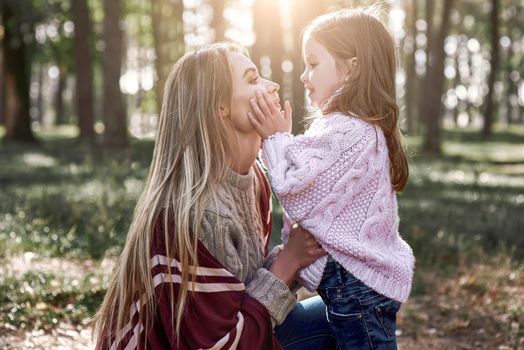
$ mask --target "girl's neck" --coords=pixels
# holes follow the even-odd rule
[[[233,158],[231,162],[231,169],[236,172],[240,174],[244,175],[248,173],[256,158],[260,149],[261,143],[261,139],[259,135],[255,132],[251,133],[236,133],[237,145],[237,151],[233,153]]]

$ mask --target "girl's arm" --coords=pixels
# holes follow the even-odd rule
[[[273,190],[282,202],[282,196],[298,194],[308,188],[318,176],[335,163],[340,164],[342,154],[355,144],[362,135],[367,123],[345,115],[332,115],[328,117],[320,117],[324,120],[314,124],[313,131],[302,135],[294,136],[290,133],[292,121],[292,111],[287,100],[283,112],[271,101],[267,93],[261,93],[257,95],[257,100],[251,100],[251,106],[255,114],[248,112],[248,117],[255,129],[263,139],[263,156],[264,162],[268,169]]]

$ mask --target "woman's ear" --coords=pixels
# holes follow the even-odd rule
[[[228,107],[225,104],[221,103],[219,107],[219,115],[221,119],[226,118],[230,115],[230,111]]]

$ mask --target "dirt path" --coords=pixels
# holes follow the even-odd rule
[[[506,258],[478,264],[458,267],[454,275],[445,277],[425,272],[420,282],[423,286],[423,293],[414,296],[402,307],[398,317],[398,328],[397,333],[400,350],[451,349],[463,350],[470,349],[505,350],[524,350],[524,266],[516,267],[512,265],[510,260]],[[94,344],[91,339],[91,332],[86,322],[78,326],[62,323],[48,331],[40,330],[18,330],[8,323],[0,322],[0,349],[10,350],[33,349],[94,349]],[[70,262],[49,261],[32,264],[32,268],[60,270],[78,275],[101,269],[100,264],[84,263],[79,267]],[[111,271],[111,263],[103,262],[105,271]],[[16,265],[23,270],[28,267],[19,261]],[[3,270],[4,276],[8,269],[5,265]],[[306,295],[299,295],[302,299]]]

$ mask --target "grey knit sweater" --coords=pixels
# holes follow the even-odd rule
[[[247,175],[241,175],[229,169],[226,180],[218,189],[217,201],[211,201],[204,213],[199,239],[221,264],[245,284],[247,293],[264,305],[272,316],[274,324],[281,324],[295,304],[296,300],[293,292],[281,281],[268,270],[276,254],[276,249],[271,252],[268,257],[264,259],[264,250],[265,244],[262,240],[262,231],[260,215],[257,206],[258,200],[256,192],[257,187],[255,174],[252,167]]]

